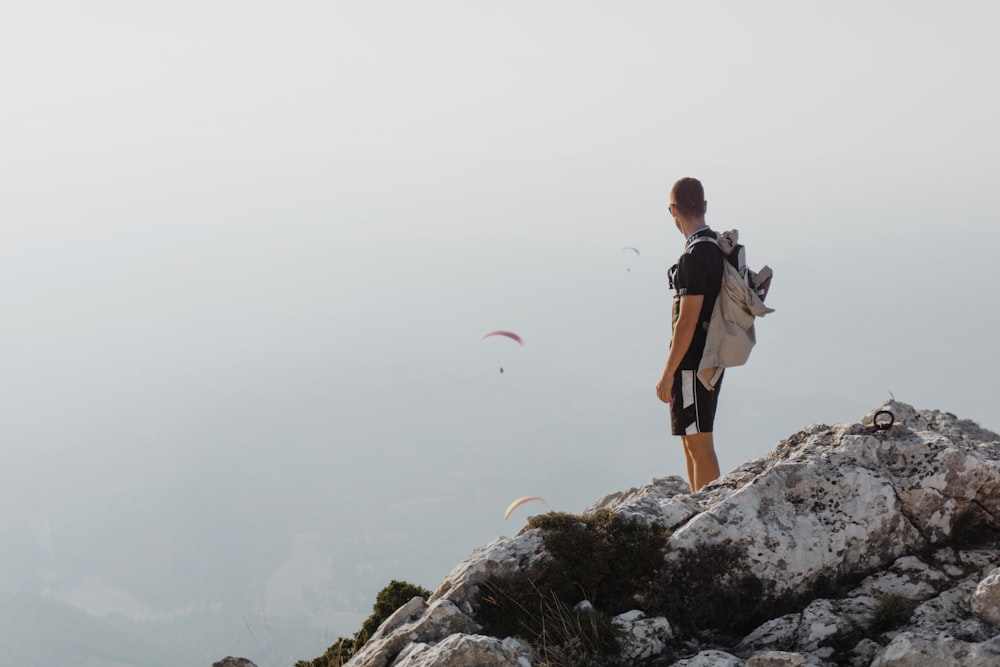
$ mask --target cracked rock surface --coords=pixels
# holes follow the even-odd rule
[[[712,594],[724,598],[732,591],[735,611],[751,610],[732,623],[718,615],[693,616],[675,607],[651,608],[649,591],[636,591],[637,610],[613,617],[621,652],[591,664],[679,667],[825,667],[829,666],[874,667],[1000,665],[1000,436],[955,415],[888,400],[855,423],[808,426],[780,442],[766,457],[745,463],[694,495],[679,477],[664,478],[602,498],[584,513],[608,510],[644,526],[670,529],[661,576],[698,567],[711,572]],[[427,602],[417,598],[394,614],[348,664],[352,667],[389,667],[489,665],[548,666],[543,652],[520,637],[488,637],[476,617],[483,582],[492,577],[528,575],[548,559],[542,530],[534,528],[512,538],[502,537],[475,551],[454,569]],[[893,425],[879,431],[873,418],[887,410]],[[697,591],[691,591],[690,605],[699,605]],[[671,585],[684,586],[684,578],[674,578]]]

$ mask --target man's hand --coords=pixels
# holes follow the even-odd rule
[[[656,392],[659,399],[664,403],[669,404],[671,401],[671,389],[673,382],[673,378],[664,375],[656,386]]]
[[[665,403],[671,403],[671,391],[677,370],[693,339],[704,297],[703,295],[685,295],[680,298],[678,318],[673,328],[673,334],[667,360],[662,377],[656,388],[658,398]]]

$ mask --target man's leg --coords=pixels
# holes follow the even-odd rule
[[[681,436],[682,445],[686,461],[686,466],[689,483],[692,489],[692,493],[696,489],[694,488],[695,472],[695,462],[686,442],[685,436]]]
[[[720,476],[719,464],[715,453],[713,436],[711,432],[681,436],[688,467],[689,480],[693,491],[697,491],[707,484]]]

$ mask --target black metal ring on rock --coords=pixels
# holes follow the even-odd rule
[[[879,410],[873,417],[873,425],[875,429],[880,431],[889,429],[893,426],[895,419],[893,413],[887,410]],[[878,418],[883,415],[889,416],[889,422],[884,421],[880,423]]]

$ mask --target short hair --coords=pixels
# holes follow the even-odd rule
[[[700,181],[694,178],[688,177],[684,177],[675,182],[671,191],[678,209],[681,215],[695,217],[702,215],[704,211],[705,200],[703,187]]]

